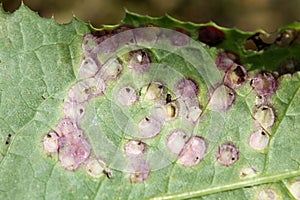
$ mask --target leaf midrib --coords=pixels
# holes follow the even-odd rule
[[[258,185],[264,184],[268,183],[281,181],[282,179],[286,179],[291,178],[296,176],[300,176],[300,170],[294,170],[296,171],[292,171],[278,174],[273,174],[265,176],[256,177],[249,179],[227,184],[225,185],[220,185],[207,188],[203,189],[186,192],[181,193],[169,194],[164,195],[151,198],[151,200],[156,200],[177,199],[184,199],[197,197],[212,194],[231,190]]]

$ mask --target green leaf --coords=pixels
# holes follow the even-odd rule
[[[296,23],[282,27],[276,40],[266,43],[262,39],[264,32],[258,31],[258,39],[252,36],[257,32],[244,32],[240,30],[220,27],[212,22],[205,24],[196,24],[177,21],[168,16],[157,18],[141,16],[128,12],[119,26],[108,26],[98,30],[75,18],[69,24],[59,25],[53,19],[43,19],[23,5],[18,10],[11,14],[0,11],[0,170],[0,199],[182,199],[186,198],[211,199],[277,199],[299,199],[296,187],[300,179],[299,163],[300,159],[299,131],[300,109],[300,74],[297,70],[299,62],[299,33],[300,25]],[[106,163],[101,165],[108,174],[111,170],[112,177],[93,178],[85,171],[86,161],[75,171],[65,170],[59,156],[61,152],[46,155],[43,143],[44,137],[51,131],[57,131],[57,125],[64,116],[64,107],[70,96],[70,89],[86,80],[81,74],[82,60],[91,57],[104,69],[108,57],[114,62],[108,65],[112,71],[121,63],[123,67],[121,75],[114,80],[106,81],[106,88],[103,95],[90,99],[84,105],[85,114],[79,125],[83,131],[82,140],[86,140],[91,147],[91,157],[103,160]],[[141,42],[138,47],[130,44],[119,47],[111,54],[102,53],[90,54],[84,47],[109,51],[108,46],[100,48],[103,43],[95,42],[93,38],[84,43],[84,36],[89,33],[108,36],[121,25],[131,27],[143,27],[141,39],[159,35],[154,45],[148,42]],[[204,148],[205,153],[199,155],[200,163],[188,167],[186,162],[171,153],[167,146],[168,137],[175,130],[183,130],[191,137],[205,142]],[[240,56],[235,62],[244,66],[249,74],[242,86],[232,86],[231,95],[224,95],[223,90],[217,95],[216,89],[224,80],[224,72],[216,67],[215,61],[225,51]],[[177,117],[166,120],[157,136],[142,140],[136,125],[153,113],[153,109],[160,105],[167,106],[168,101],[166,93],[171,94],[174,108],[180,111]],[[150,175],[141,181],[128,177],[135,171],[130,168],[130,158],[125,156],[126,144],[133,139],[140,140],[147,146],[145,157],[140,157],[150,168]],[[264,106],[273,112],[266,117],[265,110],[258,97],[258,91],[250,86],[250,81],[254,85],[256,74],[267,76],[265,70],[272,71],[278,82],[278,89],[271,95],[266,95]],[[198,85],[196,98],[192,91],[191,98],[201,105],[201,116],[191,123],[183,117],[185,104],[184,94],[178,95],[178,83]],[[149,56],[152,64],[148,70],[130,68],[130,58],[136,49],[143,49],[143,56]],[[152,82],[161,82],[166,88],[160,101],[145,98]],[[188,37],[171,31],[175,29],[189,35],[188,45],[177,46],[171,45],[169,36]],[[132,103],[119,93],[124,86],[131,86],[138,91],[138,98]],[[231,160],[220,152],[222,144],[240,152]],[[258,129],[263,129],[263,138],[268,138],[267,144],[255,142],[251,135]],[[199,32],[208,27],[212,27],[213,32],[203,36]],[[264,145],[261,149],[253,149],[253,140],[255,145]],[[248,49],[249,42],[254,43],[254,49]],[[106,70],[99,78],[108,78]],[[126,37],[125,32],[119,32],[120,38]],[[230,99],[232,95],[237,96],[232,104]],[[261,127],[273,121],[270,127]],[[212,34],[218,34],[213,39],[209,38]],[[292,40],[285,38],[288,33]],[[260,121],[257,116],[261,116],[264,121]],[[125,100],[129,105],[121,104]]]

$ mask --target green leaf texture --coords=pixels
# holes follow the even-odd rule
[[[216,69],[215,60],[220,51],[227,50],[239,55],[240,61],[252,77],[257,71],[268,70],[275,72],[287,61],[299,62],[300,49],[297,36],[300,25],[296,23],[284,27],[279,31],[293,30],[295,40],[287,45],[271,45],[261,51],[245,50],[244,45],[247,39],[255,34],[255,32],[244,32],[236,29],[222,28],[211,22],[207,24],[197,24],[180,22],[167,16],[160,18],[141,16],[128,12],[120,24],[139,27],[149,24],[169,29],[180,28],[188,31],[190,36],[201,47],[196,50],[189,49],[182,51],[186,58],[176,57],[174,52],[152,49],[151,53],[157,63],[169,66],[169,71],[161,71],[156,67],[148,76],[132,77],[128,71],[117,81],[108,84],[106,95],[95,99],[88,104],[82,126],[96,156],[107,157],[110,162],[113,177],[110,179],[105,176],[96,179],[89,176],[83,166],[75,171],[65,170],[58,161],[57,155],[50,157],[43,152],[43,137],[55,127],[63,115],[62,106],[72,85],[78,81],[79,68],[84,56],[82,45],[84,35],[96,31],[91,26],[75,18],[69,24],[61,25],[57,24],[54,19],[43,19],[23,5],[18,10],[10,14],[0,10],[0,191],[0,199],[184,199],[189,198],[206,199],[299,199],[291,189],[293,184],[300,180],[300,133],[300,72],[282,76],[278,77],[279,87],[268,103],[275,111],[275,123],[270,130],[270,139],[267,148],[258,152],[249,146],[249,139],[254,129],[254,117],[256,95],[248,82],[236,91],[236,99],[232,108],[225,112],[214,112],[207,108],[209,93],[217,80],[222,81],[222,74]],[[199,165],[192,167],[185,167],[174,160],[160,168],[153,170],[144,182],[132,183],[128,180],[126,172],[113,167],[119,158],[112,152],[105,152],[107,144],[111,142],[117,147],[116,151],[121,151],[128,138],[123,135],[127,125],[121,125],[131,119],[114,105],[115,88],[133,81],[138,84],[154,77],[159,77],[168,83],[176,82],[176,76],[166,76],[162,73],[171,74],[173,69],[184,76],[193,78],[200,86],[199,98],[203,106],[204,118],[197,128],[193,129],[195,135],[203,137],[207,143],[206,155]],[[229,141],[235,143],[239,150],[239,160],[229,167],[218,164],[216,156],[219,146]],[[212,25],[225,33],[226,39],[215,47],[210,47],[198,41],[199,28]],[[170,129],[181,128],[181,121],[174,121],[165,128],[159,137],[147,142],[151,151],[165,148],[165,141]],[[198,56],[201,61],[200,65],[202,70],[211,68],[213,77],[200,77],[191,64]],[[136,108],[127,111],[133,116],[141,115],[139,111],[148,106],[138,104]],[[98,126],[93,125],[93,119],[98,119]],[[114,29],[114,26],[106,26],[102,29]],[[125,56],[121,57],[122,62],[126,62]]]

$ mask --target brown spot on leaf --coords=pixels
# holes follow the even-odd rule
[[[12,135],[10,134],[8,134],[5,144],[7,145],[10,144]]]
[[[220,30],[213,26],[204,26],[200,28],[199,31],[198,39],[202,42],[210,46],[216,46],[222,43],[226,38],[226,36],[224,32]]]

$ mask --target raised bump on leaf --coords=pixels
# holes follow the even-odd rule
[[[123,66],[120,60],[115,58],[111,58],[113,59],[110,59],[105,63],[102,65],[100,70],[97,75],[96,73],[96,78],[98,78],[102,79],[106,81],[111,81],[115,80],[120,77],[121,74],[123,70]]]
[[[143,157],[137,156],[139,157],[131,157],[130,162],[131,162],[131,166],[133,171],[129,174],[129,181],[132,183],[139,183],[143,182],[147,179],[149,175],[151,170],[149,165]]]
[[[229,86],[232,88],[239,88],[247,81],[248,75],[247,71],[243,66],[235,64],[233,64],[230,69],[226,72],[224,79],[224,84]]]
[[[157,119],[152,116],[146,116],[139,122],[138,126],[141,136],[145,138],[150,138],[155,136],[160,133],[161,130],[163,125],[162,122],[158,121]]]
[[[148,72],[149,69],[151,64],[151,59],[150,55],[146,50],[140,49],[141,50],[137,50],[129,52],[128,59],[127,57],[128,63],[128,68],[135,72],[136,73],[143,73]]]
[[[188,141],[189,137],[184,131],[180,130],[176,130],[174,131],[173,131],[168,135],[166,144],[168,149],[173,153],[177,155],[181,152],[186,142]]]
[[[125,153],[128,155],[138,155],[143,154],[146,150],[146,144],[143,142],[139,140],[131,140],[127,142],[125,146]]]
[[[275,116],[274,109],[272,107],[265,105],[263,105],[258,108],[257,109],[254,114],[254,119],[265,129],[266,129],[272,126],[275,122]]]
[[[239,176],[241,178],[251,178],[257,175],[257,171],[252,167],[246,167],[244,169],[243,167],[240,171]]]
[[[278,194],[277,194],[275,190],[271,189],[265,189],[263,190],[258,193],[257,200],[280,200],[280,198]]]
[[[168,103],[164,105],[163,106],[164,113],[165,117],[165,120],[168,121],[176,118],[178,114],[178,107],[176,103],[177,102],[171,102],[169,103]]]
[[[71,171],[75,170],[83,163],[87,160],[90,155],[91,151],[91,149],[90,145],[86,142],[84,138],[78,136],[73,134],[68,134],[70,135],[63,136],[58,139],[59,149],[58,156],[59,154],[59,160],[62,166],[66,169]]]
[[[199,118],[202,112],[202,109],[198,106],[191,106],[193,107],[189,107],[188,110],[187,116],[186,116],[189,121],[193,123],[195,123]]]
[[[70,118],[75,120],[76,121],[81,120],[85,114],[85,104],[81,103],[73,102],[66,102],[63,107],[63,110],[65,118]]]
[[[194,123],[198,120],[202,112],[201,106],[200,105],[197,99],[188,99],[182,102],[184,103],[183,113],[185,117],[189,122]]]
[[[197,96],[199,92],[199,87],[195,81],[191,79],[182,78],[175,86],[175,92],[176,96],[183,99],[184,100],[189,98],[193,98],[197,97]]]
[[[216,65],[218,69],[225,72],[229,70],[233,65],[239,62],[239,59],[237,55],[233,53],[226,51],[221,51],[223,52],[219,52],[216,59]]]
[[[228,167],[234,164],[239,158],[239,151],[235,144],[234,144],[231,142],[225,142],[227,143],[223,143],[219,148],[216,154],[217,159],[218,163],[227,167]]]
[[[80,78],[89,78],[93,76],[98,72],[99,68],[94,60],[90,57],[86,57],[82,62],[82,63],[79,69]]]
[[[267,96],[255,96],[255,105],[259,107],[263,105],[265,105],[269,104],[269,102],[270,98]]]
[[[97,37],[92,34],[87,34],[83,37],[82,48],[84,50],[84,54],[88,56],[95,56],[97,52],[97,48],[99,44],[101,41]]]
[[[72,134],[81,134],[79,129],[76,123],[77,122],[73,120],[75,119],[69,118],[64,118],[60,120],[57,126],[57,132],[59,135],[60,136]]]
[[[126,86],[122,88],[121,88],[118,93],[117,95],[117,99],[119,102],[120,103],[125,106],[130,106],[137,102],[139,98],[134,88],[130,86]]]
[[[88,174],[94,178],[99,178],[104,175],[104,171],[103,167],[102,167],[97,159],[91,159],[87,160],[86,164],[85,169]]]
[[[58,139],[59,137],[57,133],[53,132],[50,132],[44,136],[43,143],[44,151],[47,153],[57,153],[58,149]]]
[[[177,101],[173,101],[166,104],[162,104],[164,105],[154,107],[153,111],[152,112],[154,117],[163,122],[165,121],[169,121],[173,120],[177,118],[179,114],[179,106]]]
[[[151,82],[148,86],[146,90],[145,97],[148,99],[152,100],[156,99],[162,95],[164,90],[164,88],[163,84],[162,84],[158,82]]]
[[[70,90],[68,94],[68,101],[82,103],[87,101],[91,99],[90,98],[96,97],[101,95],[105,92],[106,88],[106,84],[105,83],[102,79],[98,78],[90,78],[81,81],[75,84]]]
[[[249,144],[253,149],[258,150],[258,151],[263,150],[268,147],[269,139],[270,139],[268,134],[263,130],[259,129],[261,130],[254,131],[251,135],[249,139]]]
[[[235,91],[231,88],[225,85],[220,85],[220,86],[216,88],[213,92],[209,102],[209,106],[212,110],[217,111],[226,111],[232,107],[235,101],[236,95]]]
[[[250,82],[250,84],[258,95],[263,96],[269,96],[275,93],[278,88],[278,85],[277,80],[271,72],[260,72],[259,74],[258,72]]]
[[[187,167],[192,167],[198,165],[203,159],[206,153],[207,149],[207,145],[205,141],[202,137],[198,136],[193,136],[187,141],[179,155],[179,157],[177,161],[178,163],[183,165]]]

